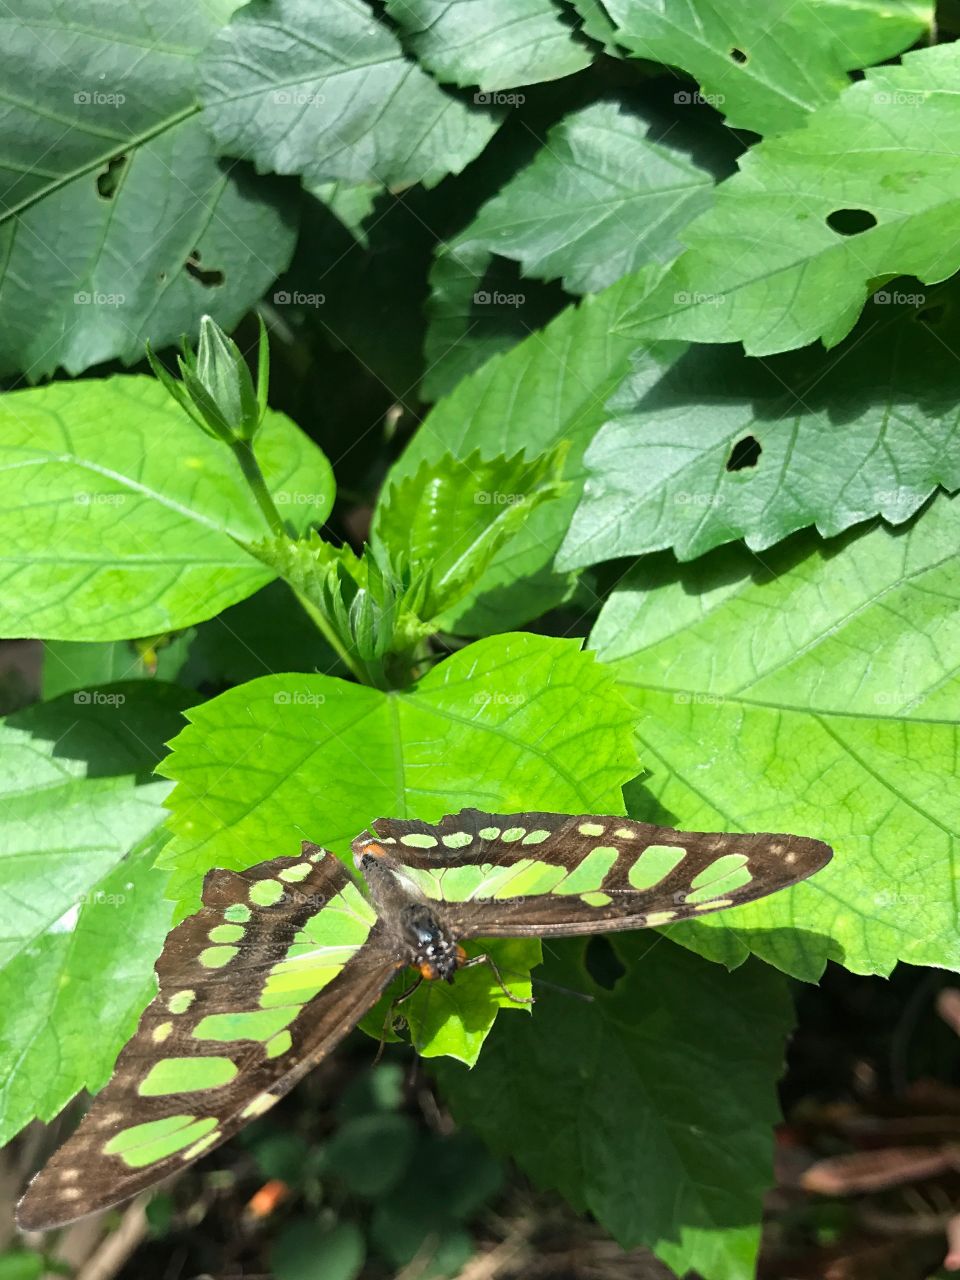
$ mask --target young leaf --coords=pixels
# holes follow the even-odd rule
[[[570,442],[564,477],[570,483],[562,498],[542,506],[499,553],[448,623],[460,633],[469,634],[508,627],[541,614],[571,592],[572,578],[552,572],[551,562],[566,530],[579,493],[582,451],[605,418],[605,401],[629,370],[630,355],[638,350],[634,341],[619,333],[623,312],[654,277],[643,271],[566,310],[542,332],[534,334],[505,355],[492,359],[435,406],[390,474],[389,485],[414,474],[425,460],[435,460],[447,452],[459,457],[479,449],[484,459],[510,454],[516,446],[516,423],[523,423],[525,449],[530,456],[546,452],[561,440]],[[678,346],[652,344],[645,350],[651,369],[660,369],[679,352]]]
[[[429,572],[430,579],[421,608],[424,621],[435,619],[458,604],[489,567],[499,550],[523,528],[535,509],[559,497],[563,489],[559,477],[566,450],[559,445],[530,460],[522,453],[485,460],[477,450],[462,460],[449,453],[436,462],[424,461],[416,472],[390,486],[378,504],[372,532],[373,541],[382,548],[405,553],[415,574]]]
[[[175,741],[162,771],[179,782],[171,798],[173,838],[161,861],[173,871],[171,890],[182,916],[195,910],[203,873],[213,866],[240,869],[262,859],[264,849],[296,848],[305,836],[341,853],[375,815],[415,815],[430,821],[470,803],[506,812],[534,805],[565,812],[617,812],[622,806],[621,786],[638,771],[630,734],[632,715],[618,696],[611,676],[575,643],[514,634],[480,642],[451,657],[409,692],[388,694],[320,675],[284,675],[259,679],[195,708],[191,724]],[[477,987],[458,983],[449,989],[464,996],[467,1026],[452,1015],[444,1030],[446,1050],[471,1061],[478,1047]],[[510,987],[524,988],[523,956],[518,954],[511,968]],[[414,1004],[430,994],[421,990],[402,1009],[417,1018]],[[487,1008],[500,1002],[502,991],[489,986]]]
[[[479,100],[498,100],[493,91],[569,76],[589,65],[593,57],[589,43],[579,39],[553,0],[525,0],[519,7],[515,0],[487,0],[481,5],[469,0],[386,0],[386,11],[397,22],[420,62],[440,80],[482,89]]]
[[[501,121],[496,109],[469,106],[446,92],[414,62],[407,60],[395,35],[361,0],[329,0],[320,8],[306,0],[252,0],[212,42],[201,60],[204,119],[222,153],[251,158],[261,170],[302,174],[310,184],[337,180],[395,186],[421,182],[432,187],[448,173],[458,172],[481,151]]]
[[[646,1243],[667,1259],[680,1275],[693,1267],[714,1278],[747,1274],[730,1270],[728,1253],[742,1254],[744,1230],[751,1228],[755,1253],[762,1196],[772,1180],[772,1125],[778,1118],[775,1084],[782,1070],[784,1042],[793,1018],[785,981],[757,960],[732,975],[664,941],[623,935],[612,944],[628,971],[610,990],[593,982],[584,964],[584,943],[553,945],[543,974],[561,989],[540,991],[535,1019],[511,1018],[499,1025],[473,1071],[439,1064],[440,1082],[458,1117],[477,1128],[494,1150],[509,1154],[538,1184],[560,1190],[577,1209],[590,1211],[624,1248]],[[722,1079],[722,1106],[717,1105],[717,1081]]]
[[[74,384],[62,382],[6,395],[0,408],[0,535],[6,548],[0,600],[0,632],[7,636],[108,640],[159,634],[207,618],[257,590],[274,576],[240,546],[262,536],[266,525],[234,459],[221,444],[202,434],[153,378],[117,377]],[[258,438],[256,452],[276,502],[299,530],[325,518],[333,501],[333,476],[324,455],[282,414],[270,413]]]
[[[615,30],[615,41],[637,57],[681,67],[701,83],[706,99],[726,116],[728,125],[766,134],[801,126],[807,113],[835,97],[848,83],[846,72],[886,60],[912,45],[933,24],[933,5],[926,0],[863,0],[859,3],[848,0],[771,0],[762,8],[727,0],[603,0],[603,7]]]
[[[923,515],[895,532],[882,526],[823,545],[813,534],[799,535],[759,558],[739,547],[726,548],[681,568],[666,560],[647,561],[610,597],[590,642],[616,673],[639,715],[637,738],[652,770],[631,814],[642,818],[655,801],[657,820],[695,829],[754,830],[776,815],[776,826],[813,834],[834,846],[836,856],[821,875],[780,895],[672,930],[670,935],[714,958],[736,963],[751,950],[801,978],[817,978],[829,957],[857,972],[888,974],[898,960],[941,967],[960,966],[954,867],[960,811],[955,790],[944,786],[958,751],[957,713],[960,663],[960,606],[955,567],[960,524],[960,501],[940,496]]]
[[[833,354],[816,347],[763,360],[746,357],[730,346],[696,346],[680,359],[653,385],[645,374],[626,379],[609,404],[611,415],[585,453],[588,482],[556,562],[560,568],[574,568],[625,555],[672,547],[681,560],[692,559],[722,542],[744,537],[751,549],[762,550],[809,523],[828,537],[876,514],[897,525],[911,517],[939,484],[950,491],[960,486],[960,453],[955,445],[960,427],[960,368],[944,357],[944,322],[960,301],[960,290],[954,282],[920,293],[905,283],[876,292],[857,328]],[[877,378],[877,369],[891,370],[890,377]],[[737,467],[738,448],[745,464]]]
[[[911,275],[933,285],[960,268],[960,178],[951,157],[960,144],[960,108],[955,91],[960,45],[950,44],[909,53],[901,65],[875,69],[834,102],[814,113],[801,130],[753,146],[741,160],[741,172],[718,188],[712,209],[692,223],[683,237],[689,246],[651,293],[638,301],[622,323],[630,333],[714,342],[741,340],[749,354],[762,355],[800,347],[820,337],[828,347],[836,345],[852,328],[869,292],[894,276]]]
[[[5,320],[0,341],[0,374],[24,372],[36,381],[63,365],[72,374],[105,360],[139,361],[147,338],[159,349],[195,328],[203,311],[210,311],[230,329],[288,262],[296,239],[296,210],[289,191],[273,179],[222,167],[196,111],[196,56],[235,6],[234,0],[199,7],[190,0],[173,0],[164,7],[162,34],[153,15],[137,6],[120,6],[105,24],[97,0],[77,0],[68,11],[53,11],[41,0],[21,0],[5,13],[0,65],[4,79],[16,78],[21,88],[0,124],[0,147],[9,161],[0,180],[0,234]]]

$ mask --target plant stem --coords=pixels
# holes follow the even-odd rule
[[[251,442],[235,439],[231,445],[246,480],[271,530],[275,535],[283,537],[286,533],[282,519],[272,499]]]

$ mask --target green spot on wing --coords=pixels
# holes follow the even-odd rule
[[[176,1014],[181,1014],[187,1011],[195,998],[195,991],[191,989],[185,989],[174,994],[167,1003],[167,1007],[170,1012]]]
[[[239,952],[239,948],[235,946],[211,946],[200,952],[199,961],[205,968],[221,968],[228,964]]]
[[[675,846],[649,845],[639,856],[629,871],[628,880],[632,887],[639,890],[652,888],[665,879],[686,856],[686,850]]]
[[[594,837],[603,835],[605,829],[602,823],[586,822],[579,824],[578,830],[582,835]]]
[[[293,1006],[206,1015],[192,1032],[195,1039],[226,1042],[246,1039],[260,1041],[265,1041],[290,1024],[300,1012],[300,1005]]]
[[[155,1063],[138,1088],[140,1096],[160,1096],[219,1087],[231,1081],[237,1075],[237,1067],[229,1058],[215,1057],[182,1057],[163,1059]]]
[[[588,905],[595,907],[600,907],[608,905],[612,900],[609,894],[601,892],[588,892],[581,895],[581,900]]]
[[[246,904],[239,903],[229,906],[224,912],[224,918],[228,921],[236,923],[245,923],[249,921],[252,915],[251,909]]]
[[[482,839],[487,840],[496,839],[500,834],[501,829],[498,827],[487,827],[479,829],[479,835]]]
[[[196,1119],[192,1116],[180,1114],[141,1124],[122,1130],[111,1138],[103,1148],[105,1154],[119,1156],[128,1167],[139,1168],[159,1161],[193,1144],[217,1126],[217,1120],[213,1117]]]
[[[721,898],[750,882],[753,878],[746,864],[748,860],[747,856],[742,854],[727,854],[718,858],[694,877],[691,883],[692,892],[686,895],[686,902],[699,903],[715,898]]]
[[[283,1030],[271,1038],[267,1043],[265,1049],[268,1058],[275,1058],[287,1052],[292,1047],[292,1039],[289,1031]]]
[[[268,879],[254,883],[249,890],[249,900],[256,905],[266,907],[274,905],[284,896],[284,886],[279,880]]]
[[[231,943],[241,941],[246,931],[240,924],[222,924],[211,929],[208,936],[211,942],[218,943]]]
[[[270,970],[258,1002],[262,1010],[305,1003],[336,978],[361,945],[365,942],[376,916],[371,906],[352,882],[335,895],[307,921],[295,937],[285,956]]]
[[[517,827],[512,827],[504,830],[501,836],[501,841],[509,843],[516,842],[522,838],[525,833],[525,828]]]
[[[472,843],[473,837],[467,832],[457,832],[442,837],[442,842],[447,848],[456,849],[465,847]]]
[[[423,833],[410,833],[400,837],[400,841],[403,845],[414,848],[430,849],[436,847],[438,843],[436,837]]]
[[[515,875],[501,883],[494,892],[493,897],[499,899],[539,894],[550,893],[567,874],[567,868],[543,862],[535,861],[523,867]],[[520,868],[522,864],[518,863],[516,868]]]
[[[549,838],[550,832],[544,829],[536,829],[528,833],[522,840],[523,845],[529,845],[540,844]]]
[[[619,856],[618,849],[606,846],[597,846],[583,860],[557,887],[555,891],[559,895],[577,894],[600,889],[604,879]]]
[[[287,883],[298,883],[303,881],[310,873],[312,869],[311,865],[307,862],[301,862],[284,869],[279,872],[279,879]]]

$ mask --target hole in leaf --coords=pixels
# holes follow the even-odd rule
[[[224,281],[224,273],[218,269],[204,268],[201,264],[199,251],[195,249],[186,260],[185,269],[191,276],[206,287],[222,285]]]
[[[845,208],[832,211],[826,218],[828,226],[840,235],[849,236],[860,234],[877,225],[877,218],[866,209]]]
[[[916,316],[916,320],[929,325],[936,325],[942,322],[946,314],[947,309],[944,303],[936,303],[924,307],[917,311]]]
[[[607,990],[612,990],[626,972],[625,968],[608,939],[600,934],[590,938],[586,947],[584,959],[585,968],[594,982]]]
[[[730,49],[730,56],[733,61],[741,65],[746,63],[748,59],[747,54],[738,48],[735,47]]]
[[[757,439],[752,436],[746,436],[734,445],[726,465],[726,470],[730,472],[756,466],[762,451],[762,447]]]
[[[96,180],[98,195],[105,200],[109,200],[113,198],[119,185],[121,175],[127,164],[129,158],[125,153],[110,160],[104,169],[97,175]]]

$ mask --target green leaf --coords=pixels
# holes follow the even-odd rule
[[[434,407],[389,476],[393,484],[416,472],[425,459],[433,461],[448,452],[460,458],[476,450],[486,459],[509,453],[515,448],[517,423],[522,423],[527,454],[545,453],[560,442],[569,442],[564,479],[570,483],[563,497],[536,510],[521,532],[504,547],[449,624],[465,634],[505,628],[536,617],[569,594],[573,584],[571,576],[553,573],[551,565],[579,498],[583,450],[604,420],[606,399],[628,372],[630,359],[638,344],[621,332],[621,317],[652,277],[642,271],[562,312],[544,331],[534,334],[505,355],[494,357]],[[651,344],[646,353],[652,368],[664,366],[679,351],[676,346]]]
[[[118,377],[75,384],[61,382],[4,396],[0,410],[0,538],[5,546],[0,631],[7,636],[103,640],[159,634],[207,618],[258,589],[274,576],[237,544],[261,537],[266,526],[231,452],[202,433],[152,378]],[[258,437],[256,451],[273,496],[298,530],[325,518],[332,505],[334,481],[324,455],[283,415],[270,412]]]
[[[196,5],[189,0],[171,0],[160,23],[138,6],[119,6],[106,20],[99,0],[79,0],[67,10],[54,12],[41,0],[17,0],[3,12],[0,62],[4,78],[21,86],[4,113],[0,141],[4,162],[0,179],[0,252],[6,320],[0,342],[0,374],[23,371],[36,380],[63,366],[73,374],[104,360],[138,361],[147,337],[159,348],[195,329],[202,312],[210,312],[230,329],[291,258],[296,232],[292,196],[272,179],[258,179],[242,166],[222,167],[195,112],[196,55],[235,7],[231,0]]]
[[[530,460],[522,454],[485,460],[478,451],[461,460],[449,454],[434,462],[425,460],[416,472],[391,485],[378,504],[372,535],[374,542],[394,553],[403,552],[409,559],[412,571],[431,574],[420,616],[428,621],[456,606],[487,569],[506,542],[517,534],[540,506],[559,497],[563,489],[557,478],[563,462],[563,449],[558,446]]]
[[[829,356],[818,346],[763,360],[745,357],[732,347],[694,347],[652,384],[647,371],[626,380],[610,402],[611,415],[585,453],[588,481],[556,563],[566,569],[672,546],[680,560],[690,559],[723,542],[743,537],[751,548],[760,551],[807,524],[829,537],[878,513],[894,525],[909,519],[939,484],[950,490],[960,486],[960,458],[956,445],[960,419],[960,373],[953,361],[944,361],[943,318],[953,315],[960,293],[954,284],[921,294],[902,284],[876,293],[857,329]],[[730,471],[739,443],[754,441],[759,450],[745,466]]]
[[[589,45],[578,39],[556,0],[487,0],[480,6],[473,0],[386,0],[386,10],[407,36],[406,42],[423,65],[441,80],[462,86],[477,85],[483,91],[502,90],[570,75],[589,65],[593,58]],[[496,95],[486,92],[478,97],[496,101]]]
[[[512,634],[482,641],[449,658],[407,693],[386,693],[320,675],[279,675],[254,681],[197,707],[161,769],[178,783],[170,801],[174,839],[161,861],[173,871],[171,890],[182,916],[195,909],[204,872],[213,866],[240,869],[262,859],[264,849],[296,848],[305,836],[345,855],[351,839],[378,815],[415,816],[431,821],[470,804],[497,812],[533,808],[572,812],[620,812],[622,784],[638,771],[630,731],[634,717],[618,696],[611,675],[573,642]],[[475,1057],[476,994],[485,989],[496,1004],[504,995],[482,975],[450,988],[463,997],[467,1027],[459,1032],[451,1010],[449,1050]],[[410,1014],[430,993],[421,990],[402,1010]],[[522,995],[523,972],[510,973],[509,984]],[[433,1019],[427,1001],[423,1018]]]
[[[583,942],[553,946],[544,973],[566,991],[543,990],[531,1019],[510,1019],[498,1028],[472,1072],[441,1063],[440,1081],[458,1116],[478,1129],[493,1149],[509,1155],[540,1185],[558,1189],[579,1210],[591,1212],[625,1249],[644,1242],[665,1256],[680,1274],[710,1262],[710,1280],[745,1280],[752,1272],[740,1268],[744,1232],[759,1223],[762,1195],[772,1180],[772,1124],[779,1118],[775,1091],[792,1012],[784,981],[757,961],[732,974],[705,963],[658,937],[622,936],[613,943],[628,972],[611,990],[593,983],[583,962]],[[569,992],[589,995],[584,1002]]]
[[[327,1232],[319,1231],[315,1222],[300,1219],[287,1223],[270,1252],[271,1268],[277,1280],[354,1280],[362,1272],[366,1253],[366,1246],[363,1234],[357,1225],[348,1221],[336,1222]]]
[[[673,147],[647,140],[650,122],[613,101],[601,101],[566,116],[549,133],[537,156],[491,199],[458,237],[446,246],[443,256],[458,256],[464,248],[474,254],[477,244],[521,263],[524,276],[545,279],[562,278],[564,288],[573,293],[597,291],[646,264],[670,262],[681,249],[676,233],[711,204],[714,183],[710,175]]]
[[[734,546],[680,568],[665,558],[644,562],[609,599],[590,641],[620,679],[639,716],[637,736],[651,773],[630,812],[683,828],[787,831],[821,837],[835,848],[834,860],[812,880],[762,901],[669,931],[677,940],[734,965],[751,950],[798,977],[816,978],[830,957],[856,972],[888,974],[897,961],[960,968],[955,836],[960,814],[955,792],[943,785],[956,759],[960,652],[960,603],[955,566],[960,524],[960,502],[940,496],[915,522],[894,532],[882,526],[823,545],[813,534],[798,535],[759,558]]]
[[[418,65],[406,58],[396,37],[361,0],[327,0],[321,8],[307,0],[252,0],[212,42],[201,61],[204,119],[222,153],[251,158],[260,170],[302,174],[311,185],[337,180],[395,186],[421,182],[432,187],[448,173],[458,173],[481,151],[500,123],[499,112],[482,107],[472,108],[439,87]]]
[[[163,898],[166,876],[153,870],[168,783],[150,776],[192,695],[172,685],[128,682],[65,696],[7,717],[0,725],[0,809],[0,886],[5,904],[0,954],[0,1000],[5,1012],[0,1044],[0,1144],[36,1116],[49,1121],[81,1088],[98,1089],[107,1079],[115,1058],[153,990],[151,966],[170,924],[171,904]]]
[[[0,969],[0,995],[5,1013],[0,1051],[0,1142],[5,1142],[33,1118],[49,1121],[82,1089],[97,1091],[110,1076],[117,1054],[134,1031],[141,1012],[157,990],[152,968],[170,926],[172,907],[163,895],[167,877],[151,868],[162,841],[155,832],[90,888],[74,898],[78,904]],[[87,852],[78,833],[73,851],[73,878]],[[94,820],[98,809],[84,815],[81,802],[72,809],[76,822]],[[116,817],[123,817],[118,803]]]
[[[397,1114],[371,1114],[348,1119],[341,1124],[323,1150],[322,1171],[338,1179],[351,1193],[375,1200],[387,1192],[402,1179],[409,1167],[417,1136],[416,1126],[409,1116]]]
[[[176,681],[195,634],[191,629],[166,642],[166,636],[155,642],[145,641],[84,642],[50,641],[43,644],[42,696],[47,702],[64,693],[127,680],[145,680]],[[181,684],[191,685],[189,681],[179,680]]]
[[[737,0],[603,0],[603,7],[615,30],[615,41],[637,57],[680,67],[702,84],[706,99],[726,116],[728,125],[767,134],[802,125],[807,113],[835,97],[848,83],[846,72],[883,61],[910,47],[933,24],[933,5],[922,0],[773,0],[761,7],[742,4]]]
[[[631,333],[714,342],[741,340],[749,354],[761,355],[802,346],[819,337],[832,347],[851,330],[869,292],[893,276],[912,275],[931,285],[953,274],[960,266],[960,178],[951,157],[960,144],[960,107],[955,90],[960,57],[960,46],[952,44],[907,54],[902,65],[877,69],[810,117],[804,129],[753,146],[740,161],[741,172],[717,189],[713,208],[690,225],[684,237],[689,246],[654,290],[638,302],[623,324]]]

